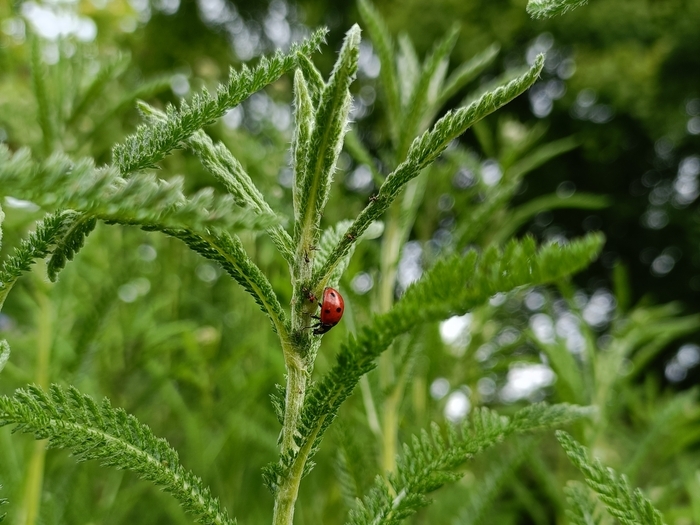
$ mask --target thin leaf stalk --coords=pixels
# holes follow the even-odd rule
[[[18,522],[24,525],[33,525],[37,523],[40,511],[46,451],[47,447],[47,440],[39,440],[34,443],[25,480],[23,492],[23,501]],[[37,314],[38,335],[37,342],[37,355],[34,381],[44,389],[48,388],[51,349],[53,342],[53,332],[54,318],[52,305],[43,290],[39,290],[36,298],[39,308]]]
[[[415,212],[422,199],[422,192],[418,190],[420,184],[424,185],[426,179],[419,177],[409,182],[406,187],[403,200],[396,200],[389,209],[380,264],[382,277],[379,301],[380,313],[387,313],[394,304],[398,267],[402,247],[415,220]],[[400,402],[403,396],[404,385],[401,380],[395,381],[393,344],[388,349],[380,356],[378,365],[382,390],[388,393],[383,404],[382,419],[382,465],[385,473],[396,471],[396,458],[398,450],[398,431]]]
[[[380,269],[382,278],[379,290],[379,313],[387,313],[394,304],[394,294],[402,236],[400,231],[399,218],[399,203],[395,201],[390,208],[385,225],[380,264]],[[383,472],[394,472],[396,468],[397,438],[398,417],[396,413],[397,405],[392,392],[389,392],[382,405],[382,462]],[[391,345],[380,357],[378,366],[380,386],[385,393],[392,387],[394,382],[394,355],[393,348]]]

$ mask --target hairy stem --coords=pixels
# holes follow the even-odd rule
[[[305,395],[307,378],[307,371],[302,359],[291,352],[287,352],[285,356],[286,360],[287,376],[285,403],[285,413],[283,433],[282,449],[285,453],[290,451],[297,452],[298,447],[294,439],[294,435],[301,411]]]
[[[279,482],[279,487],[276,494],[273,519],[273,525],[292,525],[295,505],[306,459],[310,450],[300,451],[295,436],[306,394],[306,386],[313,364],[315,354],[319,346],[319,340],[314,341],[309,332],[310,312],[317,307],[314,293],[311,289],[311,277],[313,269],[313,240],[315,225],[309,223],[301,230],[293,267],[293,285],[294,293],[292,301],[291,330],[295,336],[283,347],[287,377],[284,416],[281,445],[281,457],[298,454],[293,467]]]
[[[287,476],[281,484],[277,493],[274,506],[273,525],[293,525],[294,510],[299,488],[305,465],[316,435],[317,431],[315,431],[312,439],[305,442],[304,446],[298,451],[297,457]]]

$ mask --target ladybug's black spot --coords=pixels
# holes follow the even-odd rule
[[[332,292],[329,294],[333,297],[336,297],[336,294],[333,292]]]
[[[330,314],[331,312],[331,310],[329,309],[327,309],[326,308],[325,313]]]
[[[341,312],[341,308],[339,306],[337,309],[336,307],[336,312],[340,313]]]

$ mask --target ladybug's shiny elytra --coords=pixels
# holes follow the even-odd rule
[[[344,300],[338,291],[330,287],[326,287],[323,292],[322,301],[320,304],[321,308],[320,316],[314,316],[314,318],[319,320],[318,324],[314,326],[314,334],[318,335],[326,333],[332,328],[341,320],[344,310]]]

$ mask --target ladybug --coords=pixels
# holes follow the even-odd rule
[[[323,292],[322,300],[319,304],[321,308],[321,315],[312,317],[319,320],[318,324],[312,327],[314,335],[320,335],[326,333],[332,328],[341,320],[344,310],[344,300],[338,291],[330,287],[326,287]]]

